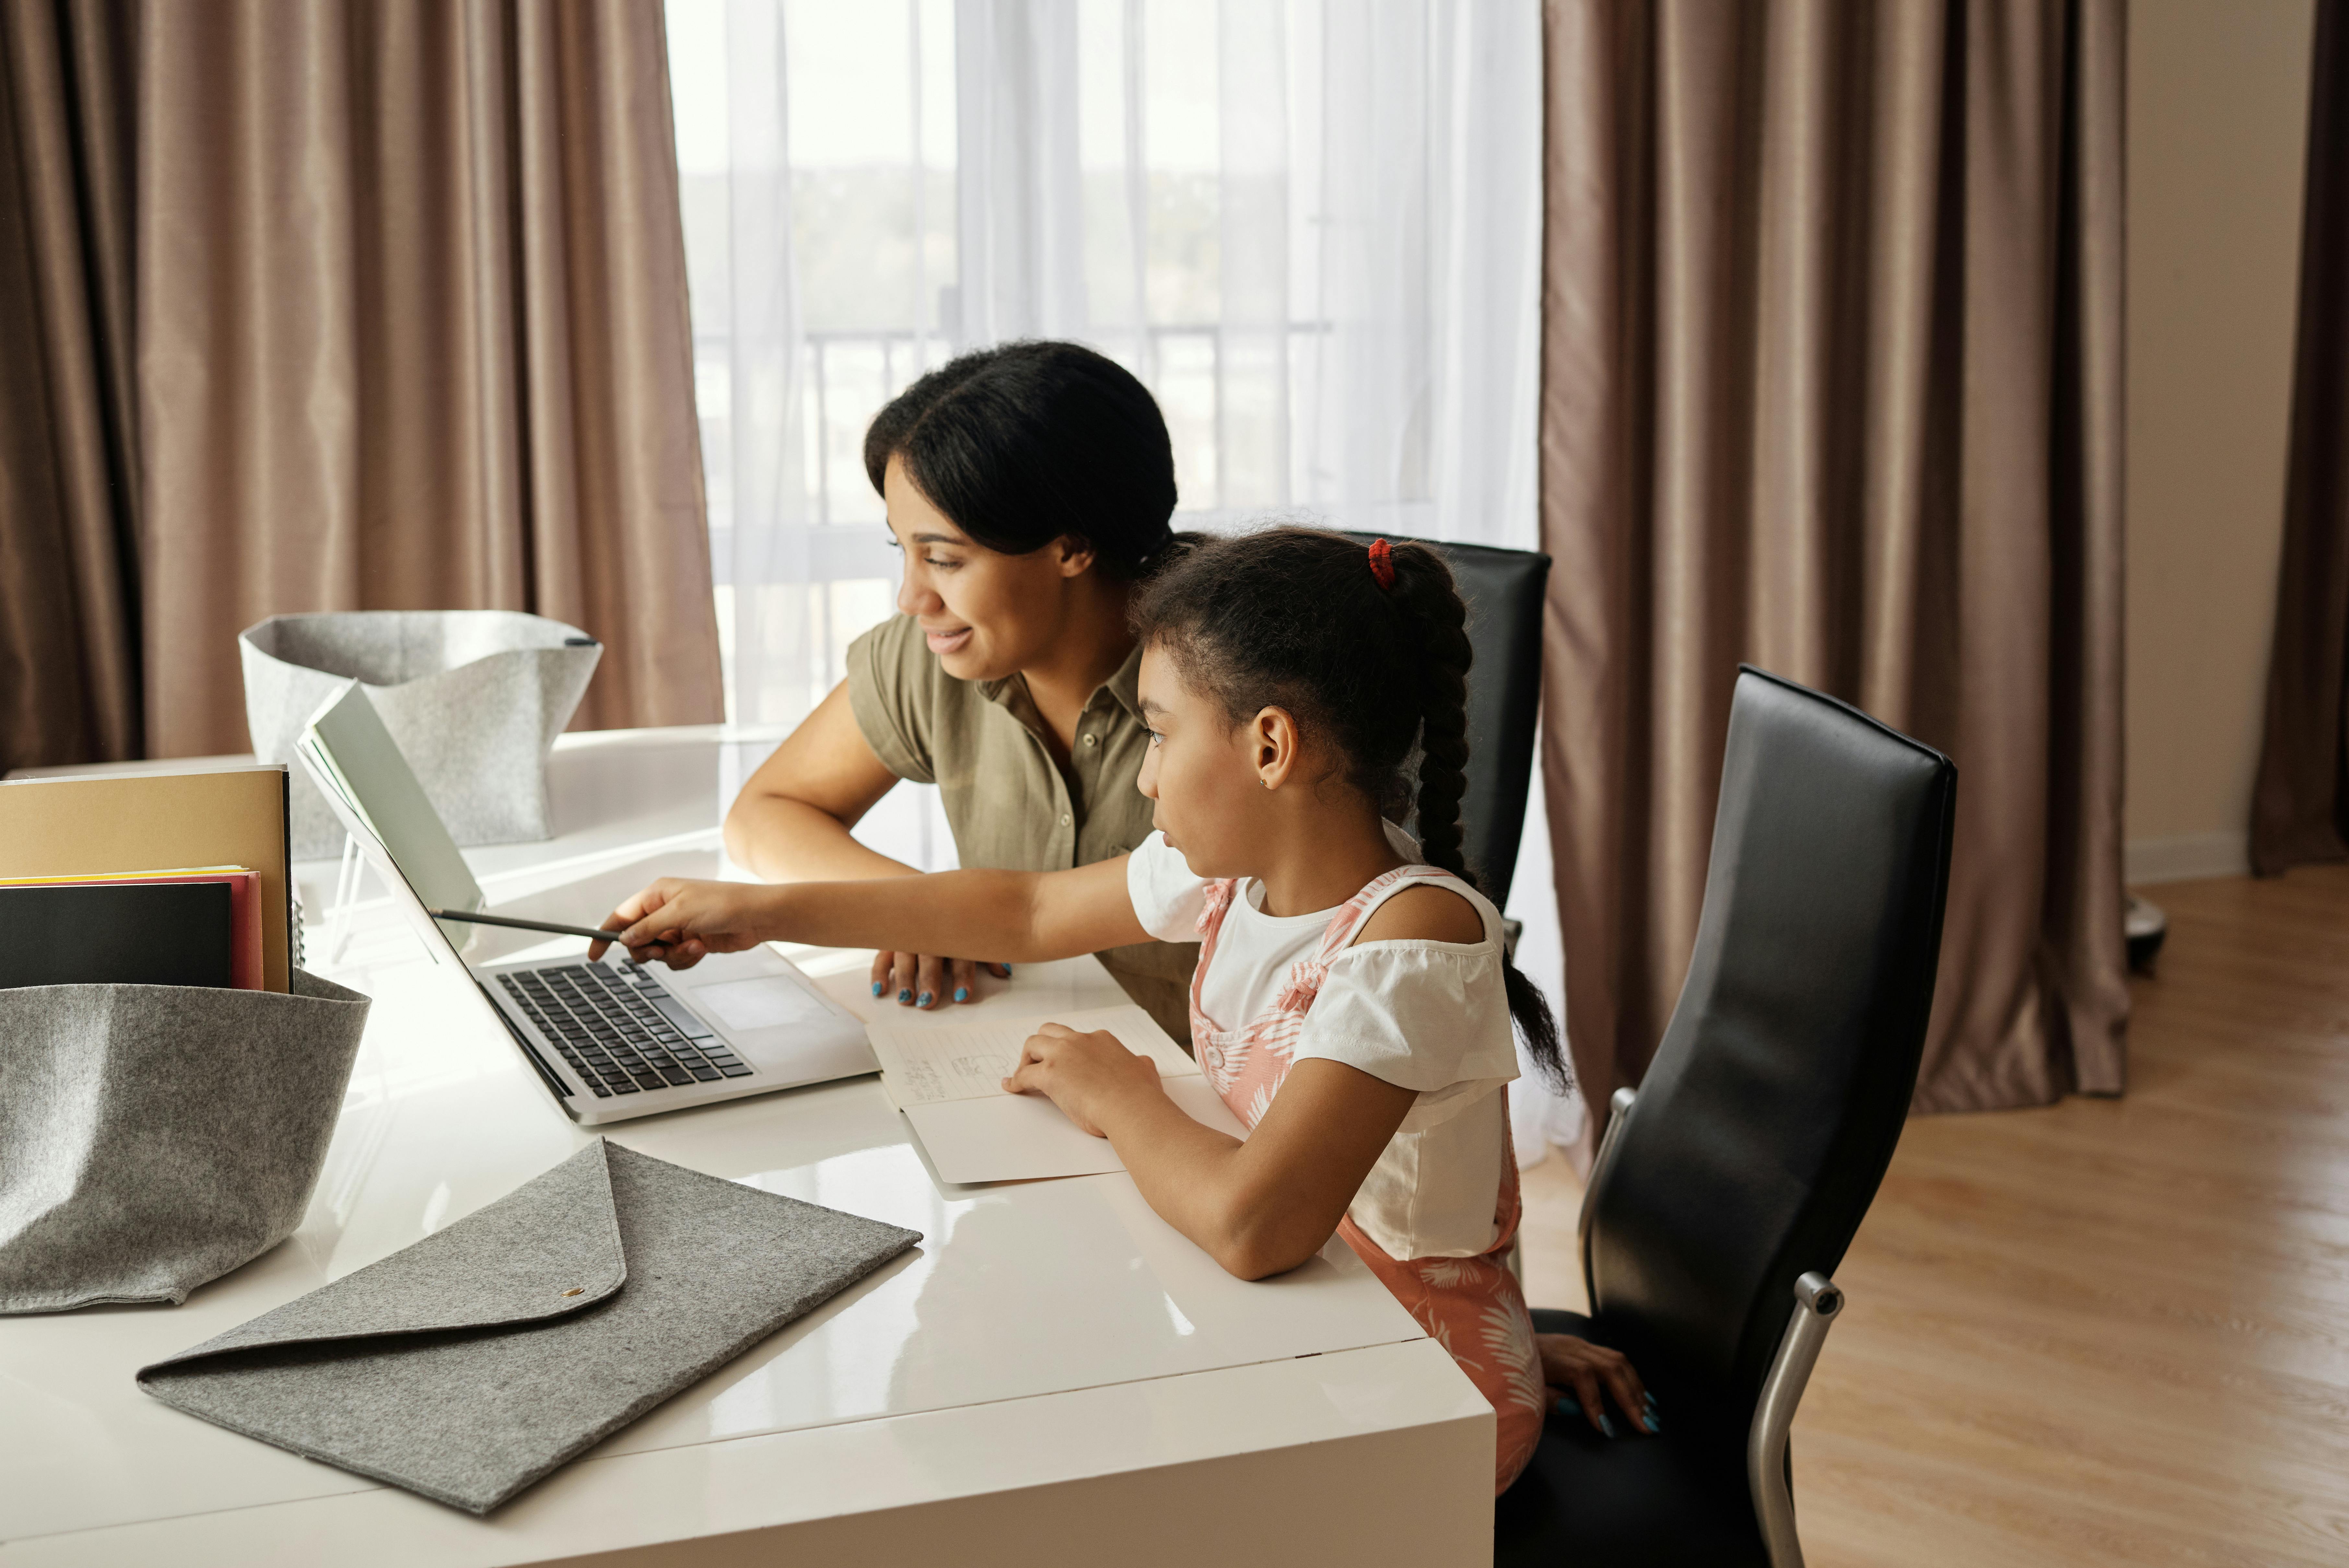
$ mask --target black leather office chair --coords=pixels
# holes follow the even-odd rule
[[[1468,686],[1470,757],[1462,807],[1464,860],[1483,875],[1486,892],[1495,905],[1506,909],[1528,801],[1540,686],[1542,608],[1551,558],[1538,553],[1421,539],[1444,556],[1469,607],[1468,633],[1474,654]],[[1352,533],[1365,543],[1379,535]]]
[[[1495,1506],[1496,1563],[1800,1567],[1786,1438],[1795,1406],[1843,1294],[1830,1279],[1875,1195],[1909,1111],[1933,993],[1951,846],[1955,770],[1947,758],[1818,693],[1747,668],[1736,684],[1705,896],[1691,965],[1671,1020],[1639,1091],[1619,1091],[1582,1210],[1582,1251],[1591,1316],[1536,1311],[1538,1330],[1577,1334],[1627,1353],[1656,1399],[1662,1436],[1649,1437],[1618,1416],[1612,1441],[1554,1410],[1531,1465]]]

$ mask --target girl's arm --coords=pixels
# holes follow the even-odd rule
[[[1007,1089],[1045,1094],[1082,1127],[1110,1139],[1152,1208],[1237,1276],[1255,1280],[1297,1267],[1327,1241],[1418,1095],[1341,1063],[1312,1058],[1296,1064],[1245,1143],[1199,1125],[1165,1096],[1153,1064],[1130,1053],[1106,1031],[1082,1034],[1048,1024],[1026,1046]],[[1384,901],[1355,937],[1356,943],[1411,939],[1465,944],[1482,939],[1482,920],[1465,900],[1441,888],[1414,886]]]
[[[1314,1058],[1297,1064],[1245,1143],[1199,1124],[1164,1095],[1151,1059],[1131,1054],[1106,1031],[1082,1034],[1050,1023],[1027,1044],[1007,1089],[1047,1094],[1081,1127],[1110,1139],[1151,1208],[1243,1280],[1263,1279],[1302,1264],[1326,1242],[1418,1095],[1343,1064]]]
[[[1125,877],[1126,857],[1050,874],[973,869],[864,881],[771,885],[661,878],[623,902],[603,924],[640,961],[661,959],[677,968],[688,967],[708,952],[740,952],[768,940],[929,952],[986,951],[1011,963],[1040,961],[1150,940],[1133,912]],[[592,946],[590,957],[600,957],[605,944]]]

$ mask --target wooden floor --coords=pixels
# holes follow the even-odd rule
[[[2149,888],[2171,919],[2158,977],[2134,981],[2130,1093],[2117,1100],[2075,1099],[2047,1109],[1912,1119],[1874,1208],[1837,1276],[1850,1294],[1798,1415],[1795,1434],[1796,1501],[1812,1568],[2043,1564],[2349,1564],[2349,867],[2323,867],[2265,882],[2234,879]],[[1527,1173],[1527,1293],[1538,1304],[1582,1304],[1572,1230],[1580,1194],[1567,1159],[1554,1157]]]

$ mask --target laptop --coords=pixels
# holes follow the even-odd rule
[[[430,909],[484,911],[483,892],[358,681],[352,680],[316,712],[297,742],[297,753],[336,814],[423,938],[429,952],[465,969],[546,1087],[574,1121],[595,1125],[879,1071],[863,1023],[771,948],[709,956],[688,971],[639,965],[616,946],[595,963],[583,956],[470,963],[464,956],[482,928],[430,917]]]

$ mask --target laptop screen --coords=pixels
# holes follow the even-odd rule
[[[305,731],[296,751],[330,805],[382,874],[395,874],[413,896],[419,909],[481,909],[486,898],[422,787],[358,681],[353,680],[318,710]],[[475,932],[472,927],[428,921],[455,950],[461,951]]]

